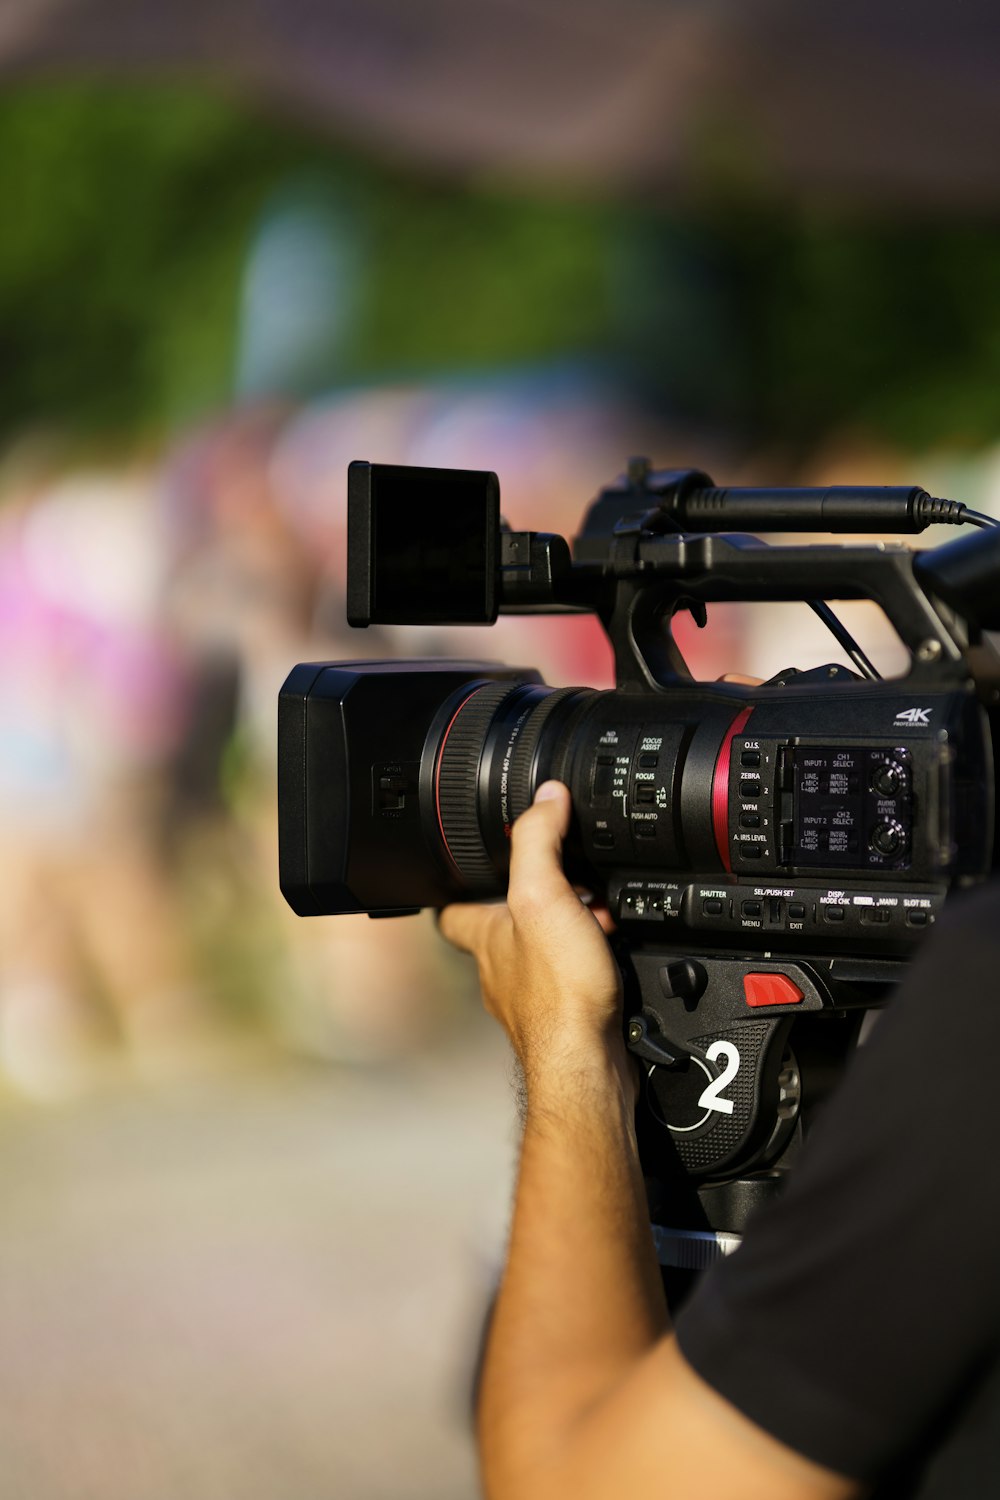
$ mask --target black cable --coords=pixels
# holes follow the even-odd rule
[[[828,628],[864,677],[870,680],[881,680],[881,675],[864,652],[829,606],[823,601],[809,600],[809,606]]]
[[[986,514],[964,507],[960,519],[961,523],[967,523],[984,529],[1000,527],[1000,521]]]

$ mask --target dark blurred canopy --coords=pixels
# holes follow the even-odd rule
[[[995,202],[1000,184],[1000,90],[995,86],[1000,10],[988,0],[946,4],[917,0],[853,0],[808,5],[785,0],[474,0],[100,0],[6,0],[0,12],[0,68],[26,76],[74,71],[219,73],[313,117],[368,146],[457,173],[488,172],[610,188],[678,188],[697,178],[707,155],[737,152],[740,176],[758,167],[769,187],[899,205],[975,205]]]

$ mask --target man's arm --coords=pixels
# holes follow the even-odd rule
[[[524,1072],[527,1103],[523,1144],[508,1259],[490,1333],[481,1389],[478,1439],[488,1500],[610,1500],[635,1489],[670,1500],[840,1500],[858,1493],[857,1485],[806,1460],[755,1426],[703,1383],[683,1359],[671,1335],[649,1228],[634,1131],[634,1081],[622,1034],[620,977],[597,916],[580,902],[562,873],[561,850],[570,815],[569,793],[559,783],[547,783],[513,831],[510,887],[506,906],[452,906],[440,914],[443,935],[477,959],[486,1006],[507,1030]]]

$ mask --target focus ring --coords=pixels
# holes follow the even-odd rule
[[[450,858],[471,890],[493,893],[498,886],[498,874],[488,854],[481,834],[478,810],[479,769],[487,733],[499,705],[513,692],[525,684],[507,681],[487,684],[475,690],[458,709],[446,733],[439,756],[436,783],[437,811],[442,836]]]
[[[531,805],[533,791],[531,780],[535,752],[543,730],[553,711],[568,698],[579,695],[582,689],[570,687],[552,691],[533,711],[524,736],[516,747],[511,770],[511,784],[510,807],[512,822]]]

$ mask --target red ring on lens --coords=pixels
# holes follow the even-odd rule
[[[450,734],[458,718],[468,703],[489,684],[479,683],[458,705],[444,732],[438,751],[434,782],[434,805],[441,839],[448,856],[457,871],[459,868],[448,842],[443,823],[440,804],[440,780],[445,748]]]
[[[729,802],[729,778],[732,741],[743,730],[753,711],[752,705],[742,710],[733,721],[724,738],[718,755],[713,776],[711,803],[713,828],[717,849],[725,870],[731,874],[732,870],[729,848],[728,806]]]

